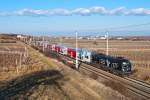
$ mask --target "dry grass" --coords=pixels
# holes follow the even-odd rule
[[[118,91],[122,94],[126,94],[127,92],[126,88],[123,84],[113,81],[104,81],[103,83],[107,86],[111,87],[113,89]]]
[[[21,68],[19,68],[19,73],[18,73],[14,70],[7,72],[0,73],[0,99],[13,99],[11,100],[18,99],[38,99],[43,100],[47,99],[58,100],[62,99],[69,100],[93,100],[91,99],[98,100],[105,100],[103,99],[112,100],[119,100],[123,98],[123,100],[127,99],[126,98],[126,97],[115,91],[100,84],[95,80],[89,79],[86,77],[81,76],[79,73],[67,67],[58,61],[54,60],[55,59],[48,58],[36,51],[31,48],[27,48],[29,49],[29,54],[30,60],[29,58],[28,64],[26,64]],[[99,90],[103,90],[105,92],[99,92]]]

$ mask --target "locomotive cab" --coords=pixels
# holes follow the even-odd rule
[[[130,74],[131,72],[131,63],[128,61],[124,61],[124,63],[123,61],[121,65],[122,65],[121,69],[122,67],[122,72],[125,74]]]
[[[121,71],[123,75],[127,75],[131,74],[131,68],[132,66],[130,61],[124,58],[122,58],[118,57],[118,58],[120,61],[119,60],[121,67],[120,66],[121,70]]]

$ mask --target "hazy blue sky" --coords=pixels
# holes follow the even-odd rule
[[[101,29],[110,27],[114,27],[127,25],[138,24],[146,23],[150,22],[150,1],[148,0],[0,0],[0,32],[26,32],[30,33],[37,32],[65,32],[78,30],[79,31],[84,31],[93,30],[97,32]],[[149,31],[150,29],[150,25],[146,26],[138,27],[137,28],[123,29],[121,30],[129,31],[127,30],[138,31]],[[149,32],[145,32],[144,35],[149,35]],[[121,29],[117,29],[116,31],[120,30]]]

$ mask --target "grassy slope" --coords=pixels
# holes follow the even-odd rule
[[[58,100],[82,100],[92,100],[90,99],[99,100],[105,100],[103,99],[111,100],[115,100],[126,99],[125,97],[116,91],[115,91],[110,88],[104,86],[104,85],[100,84],[96,81],[95,80],[84,77],[77,72],[72,70],[73,69],[68,68],[64,65],[57,61],[53,59],[46,57],[37,51],[36,51],[28,46],[29,54],[30,60],[29,58],[28,64],[25,65],[21,68],[19,68],[19,73],[18,73],[14,70],[7,72],[2,72],[0,75],[0,99],[34,99],[45,100],[49,99]]]

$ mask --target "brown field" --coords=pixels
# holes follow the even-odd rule
[[[109,55],[116,56],[121,56],[126,58],[130,60],[133,66],[133,75],[132,73],[131,77],[142,80],[146,82],[150,83],[150,41],[146,41],[146,40],[141,41],[123,40],[109,40]],[[106,40],[78,40],[78,46],[81,48],[87,48],[87,49],[96,51],[100,53],[106,53]],[[61,39],[61,44],[66,45],[71,47],[75,47],[75,40],[71,39],[63,39],[62,41]],[[60,39],[56,39],[54,42],[54,40],[51,42],[56,43],[60,43]]]
[[[6,42],[1,42],[0,45],[0,71],[7,70],[7,71],[18,66],[21,66],[23,62],[24,63],[26,60],[27,56],[27,52],[25,48],[25,46],[24,46],[18,42],[14,43],[15,40],[4,39],[6,40],[2,40],[5,41]],[[1,40],[3,39],[0,39]]]
[[[30,47],[26,45],[29,53],[29,55],[26,63],[22,63],[22,67],[19,67],[18,72],[14,69],[11,66],[11,70],[5,71],[0,72],[0,99],[2,100],[6,99],[15,100],[20,100],[25,99],[34,100],[38,99],[39,100],[63,100],[61,99],[68,100],[93,100],[91,99],[98,100],[121,100],[119,99],[126,100],[131,99],[127,97],[117,91],[110,88],[100,83],[95,80],[88,77],[82,75],[76,71],[68,67],[62,63],[55,59],[44,56],[44,55]],[[20,47],[24,48],[25,45],[17,42],[17,44],[4,44],[0,46],[4,48],[7,52],[7,47],[11,50],[18,50],[22,51]],[[16,59],[17,55],[13,57],[9,57],[1,59],[0,61],[6,61],[12,66],[13,59]]]

